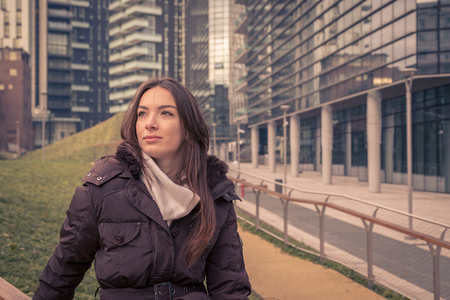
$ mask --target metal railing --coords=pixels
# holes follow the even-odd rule
[[[247,205],[245,210],[254,216],[256,229],[261,230],[260,222],[262,221],[284,232],[284,238],[279,238],[289,245],[289,236],[317,250],[321,260],[328,259],[342,264],[365,276],[370,288],[376,282],[393,290],[411,299],[450,299],[450,235],[446,235],[450,226],[345,195],[334,194],[303,190],[242,171],[231,169],[228,178],[234,181],[243,199],[254,204],[254,208]],[[277,213],[283,220],[283,227],[273,219]],[[280,200],[281,206],[277,203],[276,199]],[[242,209],[241,205],[237,204],[238,208]]]

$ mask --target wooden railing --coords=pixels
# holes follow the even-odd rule
[[[30,300],[31,298],[16,288],[8,282],[2,278],[0,276],[0,300]]]

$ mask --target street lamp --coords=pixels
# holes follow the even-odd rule
[[[20,121],[16,121],[16,136],[17,152],[17,158],[20,157],[20,152],[21,154],[20,147]]]
[[[406,113],[407,141],[407,173],[408,195],[408,213],[411,214],[413,213],[412,202],[412,106],[411,102],[412,94],[412,88],[413,78],[417,71],[417,69],[413,68],[406,68],[399,70],[405,78],[406,98]],[[412,219],[413,218],[409,217],[409,228],[412,229]]]
[[[217,125],[216,123],[212,123],[213,129],[213,155],[216,155],[217,157],[216,152],[216,125]]]
[[[283,141],[284,147],[283,151],[284,161],[284,183],[286,186],[287,182],[287,124],[288,126],[287,117],[287,110],[288,110],[290,106],[288,105],[281,105],[280,108],[284,111],[283,116]],[[285,194],[287,194],[287,189],[285,186]]]
[[[41,101],[40,105],[42,117],[42,149],[41,147],[42,155],[42,161],[46,160],[45,159],[45,127],[46,109],[46,105],[47,99],[43,99],[46,98],[47,94],[46,92],[41,92]]]

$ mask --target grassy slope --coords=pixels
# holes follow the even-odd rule
[[[111,118],[97,125],[77,134],[73,135],[55,143],[45,147],[45,160],[73,161],[84,162],[91,161],[105,154],[111,154],[115,151],[113,146],[95,147],[91,147],[96,144],[119,141],[120,139],[120,127],[123,116],[123,114],[117,114]],[[28,160],[41,160],[41,153],[43,152],[39,149],[24,155],[21,159]]]
[[[120,125],[124,114],[120,114],[94,127],[64,139],[45,148],[45,162],[41,161],[41,150],[30,152],[19,160],[7,161],[0,161],[0,276],[27,294],[32,295],[38,284],[38,278],[59,240],[59,230],[75,189],[80,184],[85,173],[89,171],[91,162],[100,156],[114,152],[114,146],[92,147],[93,144],[111,142],[120,140]],[[92,267],[82,284],[77,289],[77,299],[93,299],[97,284]]]

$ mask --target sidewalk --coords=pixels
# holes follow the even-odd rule
[[[273,245],[259,237],[244,231],[240,230],[244,245],[245,262],[254,291],[266,300],[273,299],[385,299],[369,289],[354,282],[335,271],[307,261],[287,255]],[[359,182],[355,177],[333,176],[332,185],[322,184],[321,172],[304,172],[295,178],[290,176],[288,168],[287,184],[305,190],[346,195],[404,212],[408,212],[407,187],[403,185],[381,184],[381,193],[369,193],[366,182]],[[450,216],[450,194],[445,194],[413,191],[413,214],[434,221],[445,224],[449,224]],[[240,170],[270,180],[281,179],[285,176],[283,166],[278,165],[275,173],[268,172],[267,166],[252,168],[250,163],[240,163]],[[279,217],[271,221],[282,224],[282,220]],[[244,207],[248,204],[248,200],[238,204]],[[237,169],[236,165],[230,164],[230,168]],[[230,170],[230,175],[234,176],[236,173]],[[270,183],[268,188],[273,189]],[[290,232],[294,234],[291,227]]]
[[[408,212],[407,186],[403,185],[381,183],[381,193],[372,193],[368,191],[368,186],[367,182],[359,182],[357,178],[345,176],[332,176],[332,185],[326,185],[322,183],[321,173],[308,171],[299,174],[299,178],[290,176],[290,166],[287,167],[287,185],[296,187],[300,189],[312,191],[346,195],[401,211]],[[450,194],[413,191],[412,204],[413,202],[413,214],[424,218],[445,224],[450,226]],[[284,178],[284,169],[282,165],[276,165],[276,173],[269,172],[267,166],[261,165],[256,168],[252,168],[251,163],[240,163],[240,170],[257,176],[266,178],[272,180]],[[237,166],[230,162],[230,168],[237,170]]]

